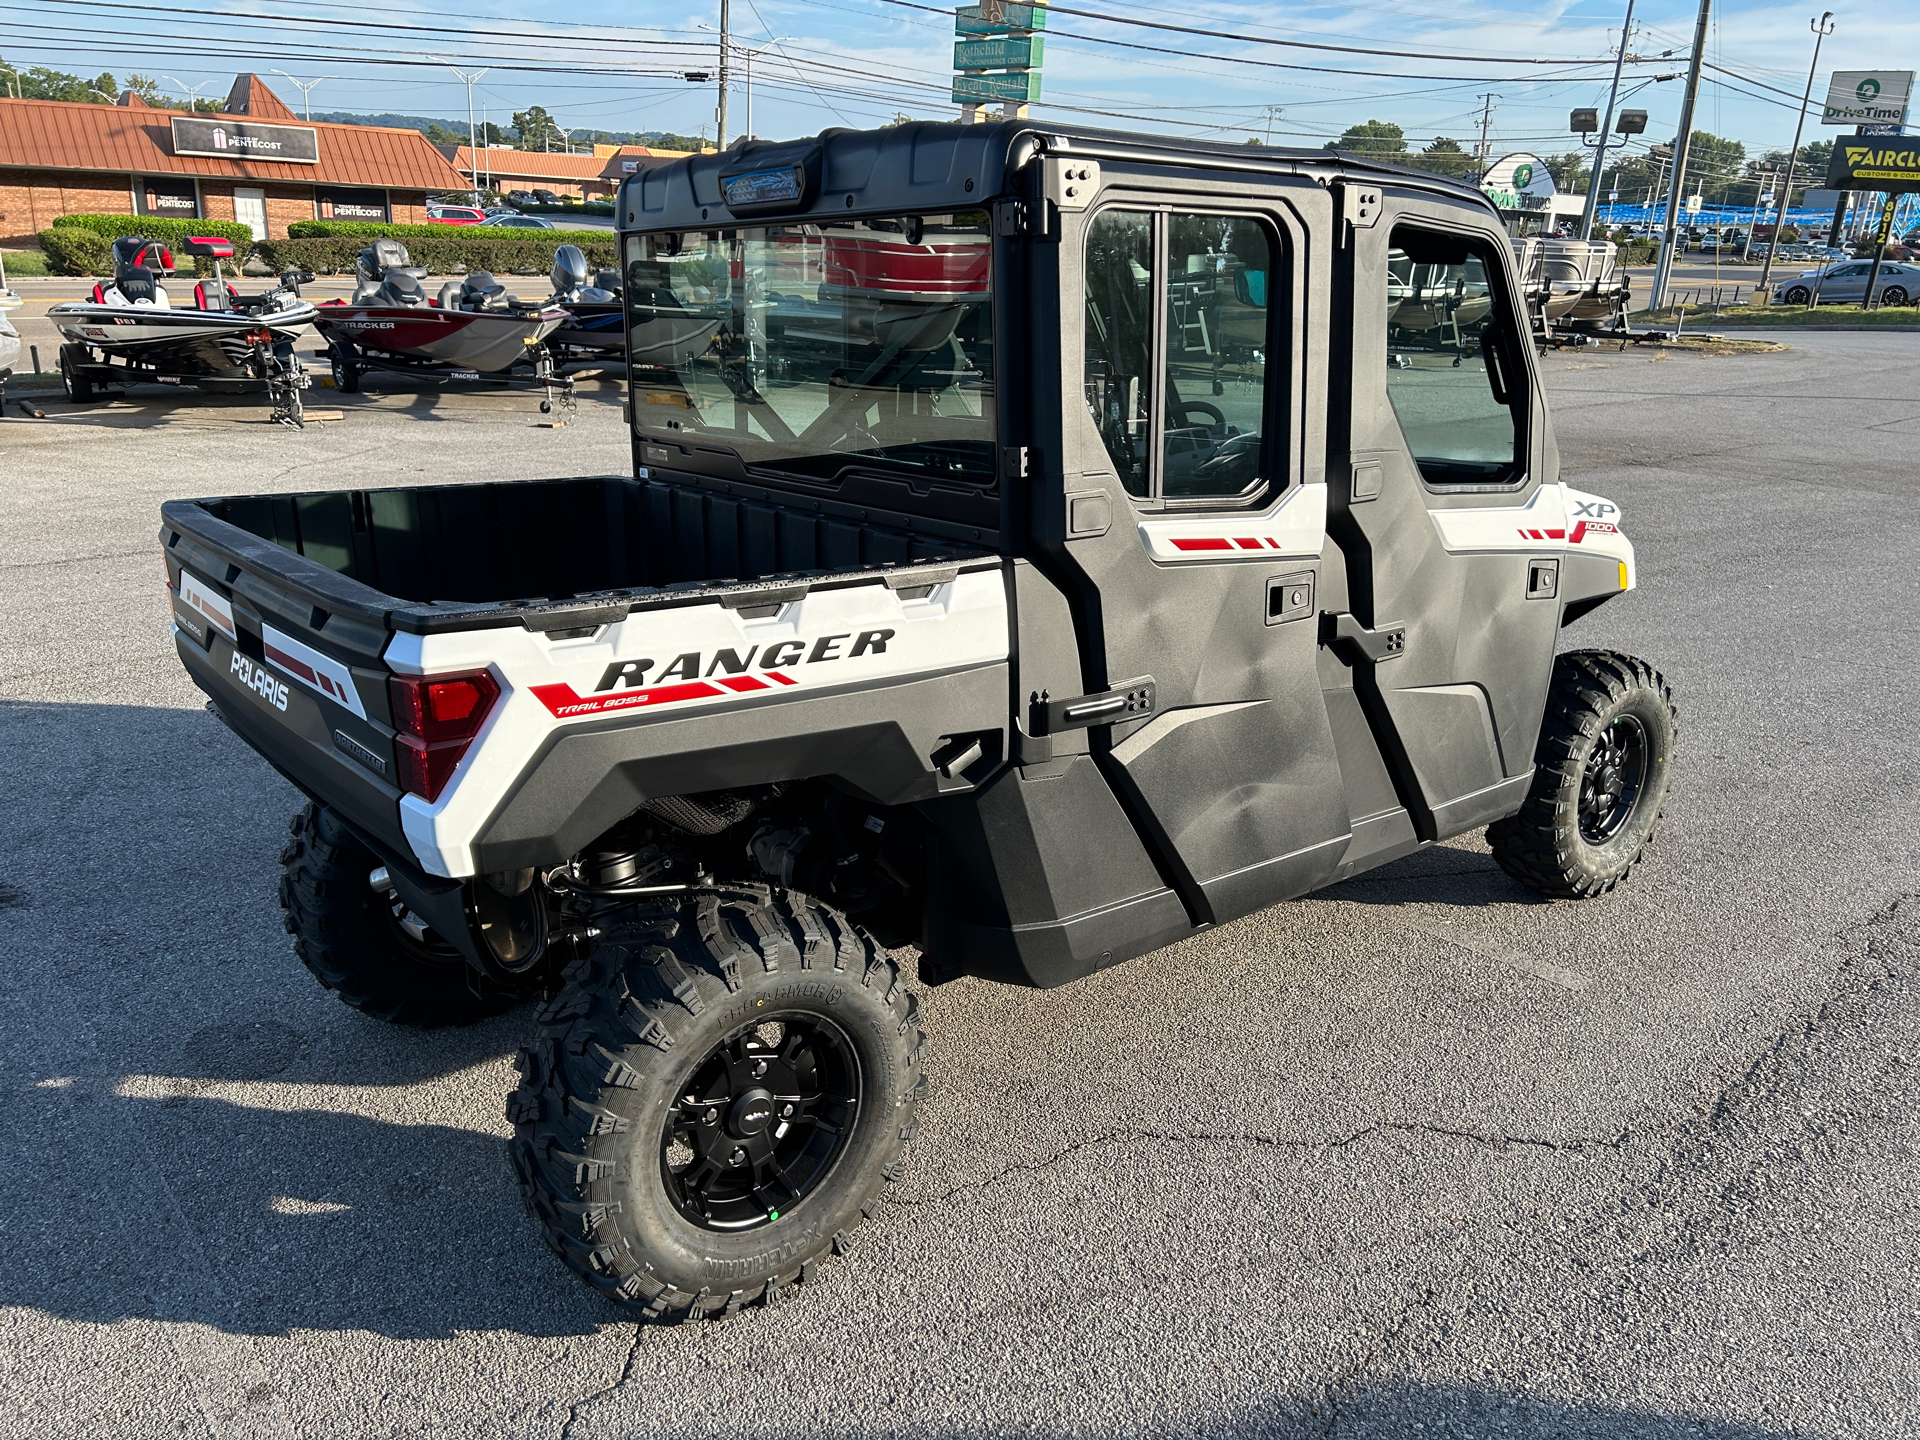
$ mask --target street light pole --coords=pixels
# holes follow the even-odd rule
[[[719,47],[717,125],[716,149],[724,152],[727,142],[728,110],[728,95],[730,80],[730,0],[720,0],[719,16],[720,22]]]
[[[1671,271],[1673,247],[1677,231],[1677,217],[1689,152],[1694,112],[1699,90],[1711,15],[1711,0],[1700,0],[1700,4],[1678,134],[1675,140],[1667,212],[1663,229],[1662,245],[1650,300],[1650,309],[1657,310],[1661,306]]]
[[[271,72],[287,79],[302,92],[304,117],[307,121],[311,122],[311,109],[310,100],[311,90],[324,81],[339,77],[318,77],[309,81],[301,81],[287,72],[275,68]]]
[[[1630,39],[1635,0],[1628,0],[1615,71],[1601,128],[1582,217],[1580,239],[1590,242],[1596,217],[1599,189],[1603,174],[1609,133],[1612,127],[1622,73]]]
[[[1766,292],[1774,257],[1778,248],[1790,200],[1806,113],[1809,106],[1820,51],[1824,38],[1835,30],[1832,14],[1829,10],[1817,20],[1810,20],[1810,28],[1816,38],[1802,105],[1799,110],[1794,138],[1787,165],[1785,183],[1778,193],[1778,215],[1758,286],[1759,291]]]
[[[189,87],[176,77],[167,76],[161,77],[170,81],[180,88],[187,96],[188,102],[186,107],[189,112],[193,111],[197,102],[197,91],[207,87],[214,82],[210,81],[201,83],[193,87]]]
[[[472,86],[487,73],[489,69],[483,69],[471,74],[462,71],[448,62],[439,61],[447,66],[466,86],[469,117],[469,177],[472,188],[470,192],[474,204],[478,205],[480,198],[478,187],[478,155],[472,94]]]

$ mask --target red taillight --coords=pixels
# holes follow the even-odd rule
[[[402,788],[431,802],[437,799],[481,728],[500,693],[498,685],[487,671],[437,676],[390,676],[389,693],[397,736],[396,755],[398,775]]]

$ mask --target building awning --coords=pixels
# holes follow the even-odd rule
[[[257,77],[243,76],[247,126],[283,125],[312,134],[316,163],[291,163],[251,157],[175,154],[173,118],[217,123],[221,115],[164,110],[133,104],[110,105],[0,98],[0,167],[158,175],[174,174],[238,180],[443,191],[465,189],[466,181],[418,131],[299,121],[260,84]]]

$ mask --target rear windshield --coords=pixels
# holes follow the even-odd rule
[[[629,236],[626,261],[635,426],[653,437],[731,450],[745,463],[822,483],[859,471],[933,482],[990,486],[994,479],[994,374],[991,317],[990,233],[985,212]]]

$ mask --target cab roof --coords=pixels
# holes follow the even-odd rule
[[[948,212],[978,208],[1013,191],[1012,175],[1039,153],[1084,153],[1180,166],[1284,174],[1310,173],[1329,182],[1344,176],[1397,179],[1489,204],[1475,187],[1429,172],[1386,164],[1346,152],[1242,145],[1013,120],[979,124],[916,122],[875,130],[828,129],[813,137],[783,141],[740,140],[723,152],[693,155],[627,178],[618,191],[615,216],[620,231],[679,230],[743,223],[772,215],[787,218]]]

